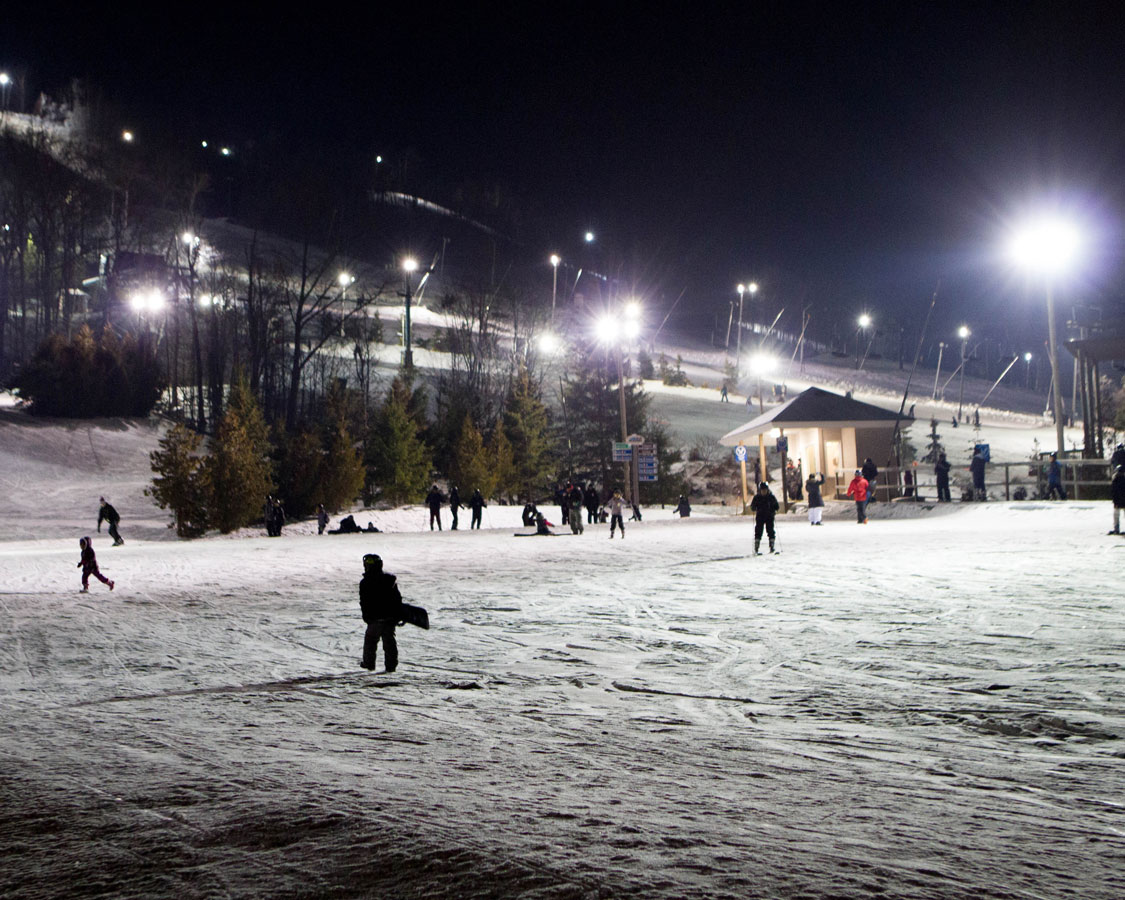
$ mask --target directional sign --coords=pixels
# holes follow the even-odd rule
[[[615,462],[630,462],[633,457],[632,445],[625,442],[613,442],[612,459]]]

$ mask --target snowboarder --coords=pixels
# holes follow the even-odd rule
[[[1111,484],[1113,508],[1113,527],[1112,534],[1120,534],[1120,521],[1121,511],[1125,506],[1125,465],[1120,465],[1115,468]]]
[[[821,492],[821,487],[825,481],[824,474],[812,473],[805,484],[805,489],[808,499],[808,518],[811,525],[822,525],[822,515],[825,504]]]
[[[986,463],[982,452],[979,448],[974,451],[970,464],[975,499],[982,501],[986,500],[987,496],[985,484],[985,473]]]
[[[951,497],[949,480],[949,476],[951,465],[948,461],[944,452],[940,452],[934,467],[936,479],[936,488],[939,502],[951,502]]]
[[[770,553],[775,553],[775,517],[780,507],[777,499],[770,490],[768,483],[763,481],[758,485],[758,490],[750,504],[750,508],[755,514],[754,547],[754,555],[760,555],[760,545],[763,529],[768,537]]]
[[[431,531],[434,530],[435,521],[439,531],[442,531],[441,514],[440,516],[441,508],[444,498],[441,492],[436,484],[433,484],[425,500],[429,510],[429,526]]]
[[[318,535],[323,534],[329,522],[329,516],[323,504],[319,504],[318,507],[317,517],[318,527]]]
[[[395,629],[401,618],[402,608],[402,598],[394,575],[384,572],[382,558],[372,553],[363,556],[364,574],[359,585],[360,604],[363,620],[367,624],[361,662],[363,668],[373,671],[379,642],[382,638],[386,673],[394,672],[397,667],[398,653]]]
[[[622,515],[624,500],[620,490],[615,490],[609,502],[609,511],[611,515],[610,522],[611,527],[610,540],[614,537],[616,528],[620,526],[622,539],[625,537],[624,522]]]
[[[1065,490],[1062,483],[1062,471],[1056,453],[1051,453],[1048,468],[1047,490],[1046,499],[1052,499],[1056,493],[1059,495],[1060,499],[1065,501],[1067,497]]]
[[[118,531],[118,524],[120,520],[120,516],[116,510],[104,497],[100,497],[100,504],[99,514],[97,522],[97,530],[100,534],[101,525],[103,520],[107,522],[109,535],[113,538],[114,542],[113,546],[121,546],[124,542]]]
[[[472,512],[470,528],[479,530],[481,525],[482,513],[482,509],[487,505],[479,489],[475,489],[473,495],[471,496],[469,506]]]
[[[863,476],[861,469],[856,469],[854,477],[847,489],[846,494],[854,499],[856,505],[857,519],[857,524],[867,524],[866,510],[868,487],[868,482]]]
[[[599,506],[600,506],[598,493],[592,483],[585,488],[584,495],[584,504],[587,511],[587,524],[595,524],[597,520]]]
[[[449,498],[449,504],[452,516],[452,521],[451,530],[457,530],[458,526],[458,513],[461,506],[458,487],[454,485],[451,490]]]
[[[76,567],[82,567],[82,586],[81,593],[89,593],[89,578],[91,574],[103,583],[108,585],[110,592],[114,589],[114,581],[107,578],[101,574],[96,560],[96,556],[92,546],[92,540],[88,537],[81,537],[79,543],[81,550],[81,558]]]
[[[673,513],[678,515],[682,518],[690,517],[691,511],[691,507],[687,498],[681,494],[678,499],[678,504]]]
[[[535,518],[536,532],[537,535],[551,535],[555,534],[548,527],[553,523],[549,523],[541,512],[536,512]]]

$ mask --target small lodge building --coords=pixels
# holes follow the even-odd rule
[[[745,443],[750,459],[755,459],[759,436],[764,436],[768,447],[773,447],[780,436],[788,438],[788,460],[800,465],[804,478],[815,472],[825,473],[825,497],[842,496],[855,472],[869,456],[879,468],[879,499],[888,500],[900,495],[894,444],[896,421],[905,426],[913,419],[887,409],[811,386],[792,399],[766,412],[720,438],[720,445],[734,447]]]

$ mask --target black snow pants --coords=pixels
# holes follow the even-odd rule
[[[363,653],[361,664],[364,668],[371,670],[375,668],[376,652],[381,638],[383,642],[385,667],[388,672],[393,671],[397,668],[398,656],[397,643],[395,635],[396,621],[392,620],[378,619],[368,623],[365,635]]]

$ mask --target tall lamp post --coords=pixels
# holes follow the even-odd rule
[[[962,415],[964,388],[964,383],[966,359],[967,341],[971,334],[971,332],[967,325],[962,325],[958,330],[958,335],[961,340],[960,386],[957,418],[960,422]]]
[[[628,301],[623,307],[619,315],[606,315],[598,322],[598,337],[606,345],[612,344],[615,352],[619,381],[619,410],[621,429],[621,442],[627,441],[629,435],[628,431],[624,382],[623,345],[625,341],[636,339],[640,334],[641,305],[636,301]],[[631,463],[626,461],[624,472],[626,488],[631,506],[639,505],[639,469],[635,457]],[[634,446],[633,453],[638,452]]]
[[[1030,275],[1042,278],[1045,290],[1048,325],[1048,349],[1054,386],[1052,393],[1052,410],[1056,428],[1057,450],[1060,454],[1064,451],[1064,423],[1061,406],[1061,388],[1053,291],[1055,280],[1073,265],[1081,245],[1081,237],[1075,224],[1059,218],[1047,216],[1028,223],[1015,233],[1010,242],[1009,251],[1014,262]]]
[[[551,321],[553,326],[555,315],[557,292],[557,281],[558,267],[561,261],[561,257],[557,254],[552,254],[549,258],[553,271],[552,292],[551,315]]]
[[[870,314],[864,313],[857,318],[857,352],[856,365],[857,371],[861,369],[863,364],[863,360],[861,360],[860,348],[862,343],[862,337],[867,328],[871,325],[872,320]],[[867,353],[863,353],[864,360]]]
[[[762,382],[763,376],[769,374],[774,368],[774,358],[768,353],[761,349],[749,359],[750,371],[757,377],[757,387],[759,414],[764,414],[764,404]],[[758,439],[759,445],[759,481],[768,481],[767,457],[764,434],[759,433]]]
[[[1030,378],[1031,362],[1033,358],[1033,354],[1029,351],[1023,354],[1023,358],[1026,364],[1025,385],[1026,389],[1030,390]]]
[[[411,336],[411,300],[412,276],[418,266],[417,261],[411,257],[407,257],[402,262],[402,268],[405,274],[405,310],[403,336],[404,340],[404,355],[403,359],[404,365],[408,370],[413,367]]]

